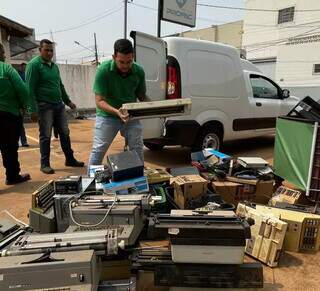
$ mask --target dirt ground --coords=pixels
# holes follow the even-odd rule
[[[21,220],[28,222],[27,214],[31,204],[31,193],[48,180],[72,174],[86,174],[86,168],[77,169],[64,167],[64,156],[60,146],[59,141],[53,140],[51,152],[51,165],[57,172],[53,175],[46,175],[40,172],[40,158],[38,140],[38,128],[36,124],[26,124],[26,129],[30,148],[20,148],[19,153],[19,160],[21,165],[22,173],[29,172],[32,178],[29,182],[14,186],[6,186],[4,182],[5,178],[4,168],[0,166],[0,211],[7,210]],[[320,290],[320,252],[313,254],[287,253],[282,256],[279,267],[274,269],[264,266],[264,290]],[[249,156],[259,156],[271,162],[273,158],[273,152],[274,136],[267,136],[267,137],[235,142],[228,144],[224,147],[224,152],[231,155],[238,156],[244,155]],[[144,150],[146,166],[165,168],[178,166],[189,165],[190,161],[190,150],[186,148],[176,147],[169,147],[159,152],[152,152],[146,149]],[[87,164],[91,148],[94,123],[92,120],[70,121],[70,125],[72,145],[75,153],[76,158],[83,161]],[[122,137],[118,136],[109,150],[109,153],[119,152],[123,150],[123,142]]]

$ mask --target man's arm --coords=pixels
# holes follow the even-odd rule
[[[29,63],[26,68],[26,83],[29,95],[30,109],[30,110],[32,113],[37,112],[36,95],[36,88],[38,84],[39,80],[39,74],[35,64],[31,63]]]
[[[101,95],[96,94],[95,99],[96,97],[96,104],[97,108],[114,115],[117,116],[125,122],[127,122],[129,117],[127,112],[122,111],[121,109],[119,110],[110,105]]]

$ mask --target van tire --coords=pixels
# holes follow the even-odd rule
[[[144,142],[144,146],[148,148],[149,150],[154,151],[159,151],[163,149],[164,147],[164,145],[150,142]]]
[[[209,127],[204,127],[200,132],[200,133],[193,147],[192,146],[192,151],[200,151],[207,147],[213,148],[217,150],[221,150],[222,144],[222,134],[221,130]]]

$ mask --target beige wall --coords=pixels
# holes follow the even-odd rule
[[[233,46],[241,49],[242,45],[243,21],[237,21],[217,26],[213,26],[208,28],[191,31],[187,31],[180,34],[181,36],[191,38],[204,40],[218,42]]]
[[[216,26],[211,27],[207,28],[193,31],[188,31],[181,33],[181,36],[189,38],[204,40],[213,41],[215,42],[216,40]]]
[[[226,44],[231,45],[237,48],[241,48],[242,46],[242,41],[243,25],[243,21],[236,21],[238,22],[226,23],[228,24],[219,25],[217,28],[217,36],[218,42],[220,42]]]

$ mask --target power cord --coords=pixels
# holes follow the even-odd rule
[[[89,224],[82,224],[76,221],[73,215],[72,206],[73,202],[77,202],[76,201],[69,200],[69,207],[70,217],[73,223],[78,226],[81,227],[95,227],[99,226],[106,221],[106,220],[108,216],[115,204],[117,200],[117,195],[118,194],[114,193],[114,200],[113,202],[106,213],[102,220],[95,224],[87,225]]]

